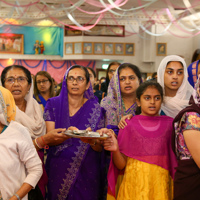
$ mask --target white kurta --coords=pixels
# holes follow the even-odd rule
[[[4,132],[0,134],[0,190],[2,194],[3,200],[7,200],[11,197],[17,192],[24,182],[29,184],[35,187],[40,178],[42,174],[42,164],[34,146],[27,128],[26,128],[17,122],[11,121],[11,122]],[[22,200],[27,200],[28,196],[26,195]]]

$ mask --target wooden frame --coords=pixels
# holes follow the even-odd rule
[[[82,54],[82,42],[75,42],[74,45],[74,54]]]
[[[0,33],[0,53],[15,54],[23,54],[24,52],[24,35],[22,34],[5,33]]]
[[[83,52],[82,50],[83,54],[92,54],[93,52],[93,43],[91,42],[83,42]]]
[[[94,26],[92,29],[91,28],[89,32],[87,31],[83,31],[83,35],[88,36],[105,36],[120,37],[124,37],[125,35],[125,26],[123,25],[98,25]]]
[[[104,43],[104,54],[107,55],[113,55],[114,53],[114,44],[112,43]]]
[[[165,43],[156,43],[156,55],[159,56],[166,56],[167,52],[167,44]]]
[[[125,43],[125,55],[133,55],[134,57],[135,51],[135,44],[133,43]]]
[[[124,55],[124,43],[115,43],[114,46],[114,54],[117,55]]]
[[[83,31],[70,28],[69,26],[65,26],[65,33],[64,31],[66,37],[67,36],[79,36],[83,35]]]
[[[104,53],[104,43],[100,43],[94,42],[94,49],[93,54],[98,55],[103,55]]]
[[[67,43],[66,41],[65,46],[65,55],[68,55],[73,54],[74,50],[73,52],[74,47],[73,49],[73,43]]]

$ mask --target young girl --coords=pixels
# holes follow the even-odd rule
[[[163,94],[162,87],[157,83],[149,81],[141,84],[136,92],[136,100],[138,105],[141,109],[141,114],[135,116],[127,122],[128,124],[124,129],[119,131],[118,137],[116,140],[115,136],[104,129],[103,132],[107,132],[111,137],[104,141],[104,148],[107,150],[112,152],[112,160],[109,168],[108,177],[108,199],[126,200],[130,199],[161,200],[168,200],[173,198],[173,183],[172,179],[174,174],[174,168],[176,165],[176,159],[171,148],[172,118],[167,116],[159,116],[159,112],[163,98]],[[125,170],[123,179],[118,192],[115,191],[118,175],[123,168]]]

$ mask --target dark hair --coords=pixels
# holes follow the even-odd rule
[[[36,79],[38,75],[41,75],[47,77],[45,78],[49,78],[48,79],[51,84],[50,89],[50,98],[54,96],[54,83],[53,79],[49,73],[45,71],[39,71],[34,77],[34,95],[38,102],[39,101],[40,103],[40,100],[38,96],[40,93],[37,86]]]
[[[192,62],[196,61],[200,59],[200,49],[196,49],[193,54],[191,62],[194,63]]]
[[[93,68],[87,67],[85,68],[88,69],[93,73],[94,77],[95,78],[96,78],[96,74]]]
[[[115,62],[111,62],[108,67],[106,71],[106,83],[107,87],[108,87],[110,80],[109,79],[109,75],[108,74],[111,66],[116,65],[120,66],[121,64],[121,63],[114,61]]]
[[[152,79],[156,79],[155,78],[157,74],[157,72],[154,72],[152,75]]]
[[[120,75],[121,70],[127,68],[128,68],[132,69],[134,73],[135,73],[138,78],[140,82],[141,85],[142,81],[142,76],[140,71],[138,67],[132,64],[128,63],[124,63],[120,65],[118,69],[118,74]]]
[[[170,64],[172,62],[179,62],[182,66],[184,69],[183,63],[179,61],[169,61],[166,66],[167,68],[168,64]]]
[[[136,97],[139,101],[140,99],[140,98],[146,90],[148,88],[153,88],[157,89],[161,96],[162,102],[163,100],[163,91],[162,87],[159,83],[152,81],[147,81],[143,83],[137,88],[136,93]],[[141,112],[141,107],[138,107],[137,105],[136,114],[140,114]]]
[[[20,65],[10,65],[12,66],[8,66],[4,68],[1,74],[1,78],[2,86],[6,87],[5,86],[5,79],[7,72],[11,70],[12,69],[21,69],[25,74],[28,79],[28,84],[31,84],[32,83],[32,79],[30,71],[26,68]]]
[[[85,73],[86,83],[89,83],[90,79],[89,73],[86,67],[79,65],[74,65],[70,68],[70,72],[72,69],[78,68],[82,69]]]

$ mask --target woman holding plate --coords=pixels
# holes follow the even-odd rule
[[[97,200],[102,199],[103,189],[103,182],[105,181],[103,152],[101,144],[99,140],[89,140],[89,143],[85,143],[77,138],[69,138],[61,144],[56,146],[50,147],[47,158],[46,164],[46,168],[49,180],[48,185],[48,192],[47,196],[48,200],[61,199],[72,200]],[[91,128],[92,132],[104,127],[104,115],[103,110],[95,99],[89,79],[89,74],[86,68],[79,65],[75,65],[68,69],[64,77],[64,78],[60,95],[49,99],[46,105],[44,115],[46,123],[47,131],[57,128],[65,128],[67,129],[72,126],[76,129],[83,130]]]

